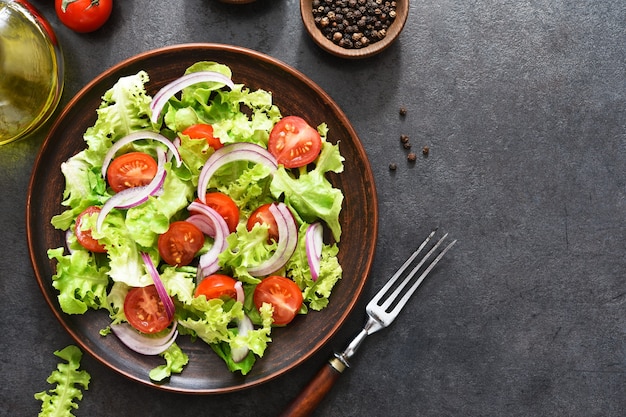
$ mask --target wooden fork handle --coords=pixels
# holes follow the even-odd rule
[[[321,401],[330,390],[340,375],[345,370],[346,366],[336,358],[332,358],[324,365],[300,393],[283,412],[279,417],[307,417],[315,410]]]

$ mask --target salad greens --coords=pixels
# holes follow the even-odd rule
[[[125,295],[133,287],[142,287],[154,283],[139,254],[147,252],[158,267],[160,277],[169,295],[174,299],[179,333],[203,340],[223,359],[232,371],[249,372],[257,357],[262,357],[271,339],[272,309],[268,303],[258,311],[252,301],[253,288],[263,279],[249,273],[248,268],[268,259],[276,248],[276,243],[267,240],[267,228],[259,227],[247,231],[246,220],[256,207],[281,200],[290,208],[299,228],[298,246],[285,267],[276,273],[294,280],[304,295],[301,313],[326,308],[333,286],[341,278],[342,270],[337,257],[341,231],[339,218],[344,195],[324,177],[327,172],[342,173],[344,163],[338,147],[327,141],[328,128],[324,123],[317,128],[322,138],[322,150],[312,169],[285,169],[282,165],[273,173],[265,166],[244,161],[235,161],[221,168],[211,177],[208,189],[223,192],[235,201],[240,211],[240,222],[236,230],[227,238],[228,248],[219,255],[220,273],[227,274],[242,282],[246,297],[244,303],[229,299],[209,299],[194,296],[197,268],[193,266],[176,267],[161,263],[157,243],[158,236],[167,231],[170,223],[189,217],[187,206],[195,199],[199,173],[214,150],[203,140],[192,139],[180,132],[197,123],[211,123],[215,135],[224,145],[239,142],[249,142],[267,148],[269,133],[282,116],[280,110],[272,102],[272,94],[262,90],[252,91],[240,83],[230,90],[215,82],[205,82],[186,87],[179,96],[170,98],[157,124],[151,122],[150,97],[144,88],[150,77],[145,71],[122,78],[103,95],[95,123],[84,134],[86,148],[61,165],[66,182],[62,203],[66,210],[52,218],[52,226],[67,232],[67,248],[51,248],[47,255],[58,262],[52,285],[59,291],[58,299],[62,310],[69,314],[82,314],[89,310],[107,310],[114,324],[125,322],[123,307]],[[159,194],[151,197],[143,204],[127,209],[113,209],[106,217],[100,230],[96,230],[96,215],[84,217],[82,225],[108,250],[105,254],[89,252],[79,244],[74,234],[76,217],[89,206],[101,206],[114,194],[101,174],[104,157],[114,143],[129,134],[141,130],[156,131],[173,141],[179,139],[178,149],[183,162],[179,167],[167,161],[165,181]],[[307,260],[304,233],[309,223],[323,221],[331,231],[335,242],[323,245],[319,278],[313,281]],[[189,359],[175,343],[161,355],[168,363],[151,371],[150,377],[157,381],[166,378],[173,372],[180,372]],[[231,77],[231,68],[215,62],[198,62],[185,72],[214,71]],[[121,152],[140,151],[154,156],[159,143],[141,139],[125,146]],[[245,315],[251,319],[256,328],[241,336],[233,325]],[[245,360],[235,363],[230,356],[230,350],[246,346],[250,351]],[[201,253],[208,252],[213,240],[207,236]]]
[[[75,401],[82,400],[83,395],[81,389],[87,390],[91,377],[85,370],[79,370],[82,353],[80,349],[74,345],[70,345],[61,350],[53,352],[56,356],[68,362],[66,363],[59,363],[56,370],[47,378],[47,382],[51,384],[56,384],[55,388],[48,391],[44,391],[34,394],[35,399],[42,401],[41,411],[38,417],[60,417],[64,416],[68,417],[73,416],[70,410],[79,408]]]

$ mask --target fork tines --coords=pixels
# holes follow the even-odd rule
[[[437,251],[447,237],[447,233],[437,241],[434,245],[410,272],[406,276],[402,281],[398,283],[400,278],[411,265],[428,244],[438,230],[434,229],[426,239],[408,259],[403,264],[392,277],[374,297],[367,306],[368,309],[373,308],[376,310],[378,318],[386,322],[386,326],[392,321],[410,298],[424,279],[445,254],[457,241],[455,240],[448,244],[434,259],[429,265],[422,269],[427,260]],[[408,290],[404,290],[412,280],[421,270],[421,274],[413,283]],[[391,294],[387,295],[392,290]]]

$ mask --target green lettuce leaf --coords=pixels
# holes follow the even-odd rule
[[[106,191],[106,184],[100,172],[100,169],[95,167],[86,158],[86,152],[82,151],[67,161],[61,164],[61,170],[65,178],[65,187],[62,205],[66,206],[71,208],[62,213],[53,217],[51,222],[54,227],[61,230],[68,230],[74,220],[83,210],[92,205],[101,206],[110,195]]]
[[[338,145],[332,145],[324,140],[321,152],[314,169],[307,172],[305,168],[300,171],[300,175],[296,177],[282,166],[275,172],[270,188],[272,195],[277,199],[284,195],[284,202],[294,209],[303,221],[311,223],[319,219],[323,220],[330,229],[335,240],[339,243],[341,235],[341,227],[339,221],[339,216],[343,201],[343,194],[341,190],[334,188],[325,175],[329,171],[340,173],[343,169],[343,158],[339,152]]]
[[[261,164],[250,164],[250,167],[247,163],[244,169],[233,174],[234,170],[233,164],[229,164],[221,169],[212,177],[209,185],[214,188],[230,196],[237,205],[240,211],[240,218],[247,219],[251,213],[263,204],[270,203],[274,201],[271,197],[269,189],[270,183],[272,179],[269,168]]]
[[[100,231],[96,230],[96,216],[85,217],[84,227],[91,229],[93,237],[103,244],[107,250],[108,265],[109,269],[108,274],[112,281],[116,281],[123,282],[132,287],[141,287],[152,284],[152,279],[146,271],[144,262],[141,257],[141,252],[144,251],[153,254],[157,253],[157,249],[153,248],[145,248],[138,246],[135,242],[135,238],[129,230],[126,225],[123,211],[114,209],[106,217]]]
[[[150,379],[154,381],[162,381],[170,376],[174,373],[180,374],[183,370],[184,366],[188,364],[189,359],[187,354],[184,353],[176,343],[173,343],[166,351],[160,354],[167,362],[163,365],[157,366],[149,372]]]
[[[104,156],[111,146],[113,142],[135,131],[151,128],[150,115],[151,115],[150,104],[152,100],[145,90],[145,84],[150,80],[148,75],[145,71],[141,71],[136,74],[120,78],[103,96],[101,104],[97,111],[98,116],[94,125],[86,130],[84,138],[88,146],[87,154],[95,166],[101,165]]]
[[[265,303],[261,308],[259,312],[261,319],[262,326],[250,331],[244,336],[238,334],[228,342],[212,343],[211,347],[224,361],[231,372],[240,371],[244,376],[251,370],[256,360],[255,354],[262,357],[267,347],[267,345],[271,340],[270,336],[273,310],[270,304]],[[236,362],[232,359],[231,351],[239,347],[246,347],[250,349],[247,355],[243,360]]]
[[[273,320],[273,307],[269,303],[264,303],[258,311],[260,316],[260,325],[261,326],[249,331],[244,335],[237,334],[234,338],[230,340],[230,348],[233,349],[245,346],[252,352],[260,357],[262,357],[267,347],[267,345],[271,340],[270,336]]]
[[[251,91],[240,84],[235,85],[234,90],[222,89],[220,83],[206,82],[192,85],[183,89],[180,100],[175,97],[171,98],[166,106],[164,120],[165,124],[170,130],[180,132],[193,124],[202,123],[212,124],[214,129],[214,136],[224,144],[236,142],[251,142],[266,146],[270,131],[274,125],[281,117],[279,109],[272,102],[271,93],[261,90]],[[187,69],[186,73],[202,71],[214,71],[231,77],[231,70],[225,65],[208,61],[196,63]]]
[[[215,343],[210,345],[211,349],[227,364],[228,369],[232,372],[240,371],[242,375],[247,375],[253,367],[256,361],[256,357],[252,351],[249,351],[245,358],[239,362],[235,362],[232,358],[231,352],[231,348],[229,344],[225,342]]]
[[[233,335],[229,325],[242,318],[244,314],[242,304],[232,300],[214,299],[207,300],[203,295],[192,299],[190,304],[185,306],[185,310],[178,315],[178,321],[179,325],[191,331],[191,334],[201,339],[208,344],[217,343],[230,340]]]
[[[285,266],[287,273],[298,285],[303,292],[304,308],[308,305],[309,308],[319,311],[328,305],[330,295],[333,288],[337,281],[342,278],[342,270],[337,257],[339,251],[336,244],[324,244],[322,248],[322,252],[320,264],[320,272],[316,281],[312,280],[311,273],[306,253],[306,242],[305,235],[309,224],[303,223],[300,228],[298,234],[299,238],[296,250]]]
[[[57,268],[56,273],[52,278],[52,284],[59,292],[58,298],[61,309],[68,314],[83,314],[89,308],[93,309],[108,308],[106,291],[108,283],[107,268],[98,266],[96,256],[85,250],[77,250],[67,256],[63,254],[64,248],[48,249],[48,258],[57,260]]]
[[[70,345],[59,351],[53,352],[56,356],[68,362],[66,363],[59,363],[56,368],[47,379],[48,384],[56,384],[55,388],[48,391],[44,391],[34,394],[35,399],[42,401],[41,412],[37,415],[40,417],[69,417],[73,416],[71,411],[78,408],[76,401],[82,400],[83,396],[81,388],[87,390],[91,379],[90,375],[84,370],[79,370],[82,353],[80,349],[74,345]]]
[[[198,268],[189,266],[179,267],[165,266],[160,276],[160,277],[169,295],[175,298],[184,304],[192,304],[195,288],[195,280],[197,269]]]
[[[189,204],[193,197],[194,189],[189,183],[182,180],[172,173],[170,163],[166,163],[166,170],[167,173],[161,193],[158,198],[151,197],[145,203],[127,210],[125,220],[125,225],[129,233],[130,239],[139,245],[146,248],[155,246],[159,235],[167,231],[170,223],[170,219],[174,216]]]
[[[220,265],[228,269],[231,274],[239,280],[243,282],[255,284],[261,280],[249,274],[248,268],[257,266],[266,260],[270,258],[277,245],[275,242],[268,243],[268,227],[260,224],[255,225],[251,231],[247,230],[246,224],[240,223],[237,228],[235,233],[230,234],[227,238],[228,247],[218,257]]]
[[[122,282],[114,282],[107,296],[107,302],[109,306],[110,312],[110,317],[112,320],[112,324],[118,324],[122,322],[127,321],[123,309],[125,298],[130,288],[129,286]]]

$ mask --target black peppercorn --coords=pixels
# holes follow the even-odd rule
[[[389,170],[394,171],[397,169],[397,164],[393,163],[390,163],[389,166]]]
[[[409,162],[415,162],[417,158],[417,155],[415,153],[411,152],[407,155],[407,158]]]
[[[362,48],[381,40],[386,36],[386,32],[396,16],[396,1],[384,0],[312,0],[312,11],[316,25],[328,39],[347,49]],[[354,35],[358,35],[355,39]]]

